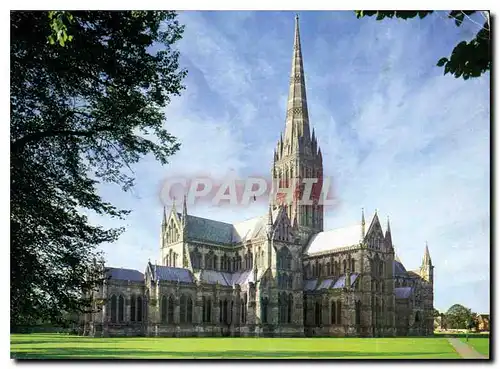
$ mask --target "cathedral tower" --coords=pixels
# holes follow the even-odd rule
[[[427,243],[426,244],[424,255],[420,269],[420,274],[423,279],[428,282],[432,284],[433,284],[434,265],[433,267],[432,262],[430,255]]]
[[[300,238],[303,243],[307,242],[308,238],[313,234],[323,231],[323,206],[317,203],[321,191],[323,170],[322,161],[322,155],[313,130],[311,135],[309,123],[304,72],[300,39],[298,16],[295,17],[295,33],[291,73],[286,114],[286,122],[284,134],[281,135],[275,150],[272,171],[272,179],[279,180],[281,188],[292,188],[294,178],[299,181],[288,202],[279,196],[273,202],[274,209],[281,204],[286,206],[287,214],[293,224],[297,223]],[[303,182],[303,178],[313,178],[318,181],[313,186],[312,193],[307,196],[307,189]],[[313,199],[311,204],[299,203],[305,190],[307,199]]]

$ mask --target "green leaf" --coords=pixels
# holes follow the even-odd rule
[[[448,60],[448,58],[444,57],[442,58],[438,61],[437,66],[442,67]]]

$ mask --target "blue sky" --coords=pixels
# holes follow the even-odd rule
[[[444,311],[455,303],[461,303],[478,312],[489,312],[490,185],[489,74],[466,82],[446,75],[435,63],[443,56],[448,56],[459,41],[472,38],[480,26],[467,19],[459,29],[442,11],[422,20],[389,20],[378,22],[371,18],[357,20],[352,12],[305,11],[299,12],[310,121],[315,130],[322,150],[325,175],[332,177],[338,205],[325,214],[325,229],[347,226],[359,220],[362,206],[370,217],[376,208],[383,222],[390,216],[393,241],[400,258],[408,269],[419,268],[427,240],[435,269],[435,307]],[[294,13],[289,12],[182,12],[178,18],[186,27],[185,35],[178,45],[181,55],[181,65],[189,71],[182,97],[174,98],[167,110],[166,128],[181,141],[181,149],[164,168],[148,157],[134,167],[138,185],[129,193],[120,192],[116,187],[102,186],[103,198],[133,211],[126,221],[92,218],[104,226],[125,226],[127,230],[116,244],[103,246],[109,265],[144,270],[147,260],[158,258],[162,205],[160,192],[163,179],[179,176],[194,177],[200,174],[222,179],[231,170],[241,177],[252,175],[268,176],[271,167],[272,153],[284,125],[293,42]],[[234,223],[266,212],[265,203],[254,204],[238,208],[199,206],[188,209],[189,213]]]

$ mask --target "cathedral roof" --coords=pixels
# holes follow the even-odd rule
[[[397,299],[406,299],[410,297],[413,291],[413,287],[396,287],[398,288],[394,288],[394,292],[396,300]]]
[[[367,235],[371,231],[375,223],[379,225],[383,234],[384,230],[378,219],[377,212],[375,212],[370,223],[370,226],[365,234],[364,229],[363,220],[358,223],[345,227],[317,233],[311,238],[306,249],[306,254],[310,255],[346,247],[355,246],[361,243],[362,241],[363,234]]]
[[[408,271],[408,276],[411,278],[420,278],[421,276],[419,272],[420,271],[414,270],[412,271]]]
[[[255,282],[253,270],[246,270],[246,271],[230,273],[211,270],[202,270],[194,274],[196,279],[203,283],[210,284],[219,284],[223,286],[243,285],[247,284],[251,282]],[[258,280],[263,273],[263,271],[259,271],[258,276]]]
[[[231,224],[190,215],[187,215],[187,234],[188,238],[215,243],[225,244],[229,244],[233,243],[233,225]]]
[[[334,278],[329,278],[321,280],[319,279],[312,279],[304,281],[304,290],[307,291],[319,290],[328,289],[335,289],[344,288],[346,285],[346,278],[345,273],[336,279]],[[358,273],[351,273],[350,276],[350,286],[352,286],[356,280],[359,275]]]
[[[321,232],[313,236],[309,242],[306,253],[309,254],[317,253],[343,247],[358,245],[361,241],[362,229],[361,224],[357,224],[352,226]]]
[[[187,234],[188,238],[214,243],[230,245],[240,243],[246,240],[255,238],[261,235],[265,228],[268,218],[268,213],[264,215],[252,218],[238,223],[232,224],[191,215],[187,215]],[[272,213],[273,219],[276,219],[279,210],[275,209]],[[179,218],[182,219],[182,215],[178,213]]]
[[[131,269],[108,267],[110,268],[106,268],[105,275],[108,279],[116,280],[139,281],[144,281],[144,274],[139,271]]]
[[[408,271],[407,273],[406,269],[402,263],[396,260],[394,260],[393,263],[393,275],[396,276],[402,276],[407,277],[408,275]]]
[[[193,283],[194,281],[193,277],[191,273],[188,269],[155,265],[150,264],[150,268],[152,275],[153,280],[168,281],[177,281],[187,283]]]
[[[234,224],[234,229],[235,237],[238,241],[236,242],[242,242],[249,239],[255,238],[262,234],[265,230],[267,223],[269,215],[267,213],[264,215],[256,217]],[[272,210],[272,219],[275,220],[278,214],[278,209]]]

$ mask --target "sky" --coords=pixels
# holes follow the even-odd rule
[[[489,312],[490,292],[490,74],[466,81],[447,75],[436,64],[441,57],[448,56],[459,41],[471,39],[479,29],[480,17],[469,19],[459,28],[442,11],[423,19],[377,21],[373,18],[357,19],[352,11],[303,11],[299,13],[310,123],[315,130],[323,155],[324,175],[331,177],[337,205],[325,211],[325,230],[347,226],[360,221],[362,207],[370,220],[376,208],[383,225],[390,216],[392,238],[397,254],[409,271],[420,267],[427,241],[435,271],[434,305],[442,312],[454,304],[460,303],[479,313]],[[186,25],[184,37],[176,46],[181,52],[180,64],[189,71],[182,96],[173,98],[166,110],[165,128],[181,141],[181,148],[164,167],[148,156],[133,167],[137,184],[131,192],[124,193],[114,186],[100,186],[101,195],[119,207],[133,210],[125,221],[91,218],[105,227],[124,226],[127,230],[116,243],[102,245],[109,266],[131,268],[144,271],[147,261],[159,259],[160,229],[164,202],[160,195],[162,186],[168,178],[207,176],[218,180],[232,173],[241,178],[269,175],[275,146],[284,125],[293,46],[294,12],[192,12],[179,13],[179,21]],[[187,209],[189,214],[235,223],[267,212],[266,203],[257,202],[247,206],[225,207],[198,204]]]

